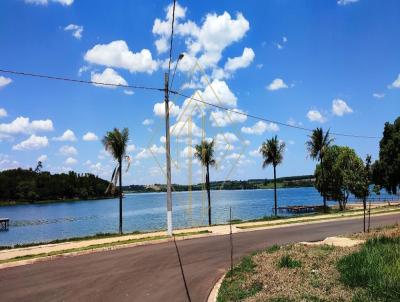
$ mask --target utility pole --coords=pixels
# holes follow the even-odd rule
[[[171,185],[172,187],[171,180],[171,168],[170,145],[170,133],[169,110],[169,77],[167,72],[164,76],[165,90],[165,97],[164,101],[165,105],[165,116],[166,138],[166,159],[167,191],[167,234],[172,237],[172,194]]]

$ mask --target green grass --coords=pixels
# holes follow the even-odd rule
[[[250,229],[266,227],[271,226],[285,225],[303,223],[317,221],[321,221],[335,219],[346,219],[357,217],[362,217],[363,215],[362,210],[347,210],[348,211],[342,212],[337,212],[333,215],[329,217],[323,217],[319,218],[317,217],[324,214],[315,213],[307,215],[309,216],[313,215],[317,219],[301,219],[289,221],[285,221],[286,219],[293,218],[298,218],[303,217],[306,215],[287,217],[280,217],[277,219],[268,219],[271,220],[276,220],[280,221],[276,223],[242,226],[237,226],[237,228],[242,229]],[[376,214],[385,213],[395,213],[400,212],[400,209],[396,209],[392,210],[383,210],[375,211],[371,212],[372,215]],[[243,222],[244,223],[250,222],[265,221],[269,221],[265,219],[259,220],[254,220]],[[343,215],[350,212],[359,212],[361,214],[347,215]]]
[[[280,268],[296,268],[301,267],[301,262],[292,258],[290,255],[284,255],[279,259],[278,266]]]
[[[341,280],[344,284],[354,288],[360,288],[366,290],[357,293],[352,301],[400,301],[400,237],[395,238],[381,237],[377,237],[367,241],[358,252],[348,255],[339,260],[337,267],[341,275]]]
[[[243,258],[241,262],[230,271],[226,275],[221,285],[217,299],[218,302],[231,301],[239,301],[247,298],[252,296],[261,291],[263,286],[262,283],[256,282],[246,286],[244,282],[247,276],[253,274],[256,266],[253,261],[252,256],[248,256]]]
[[[272,246],[267,248],[265,251],[270,254],[271,254],[279,250],[280,250],[280,246],[275,244],[273,245]]]

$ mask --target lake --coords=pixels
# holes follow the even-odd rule
[[[65,202],[31,205],[21,205],[0,207],[0,217],[10,218],[10,227],[8,232],[0,232],[0,245],[10,245],[21,243],[40,242],[72,237],[92,235],[97,233],[118,232],[118,199],[106,199],[104,200]],[[212,223],[226,223],[229,219],[229,207],[232,207],[233,219],[240,219],[245,220],[257,218],[272,214],[274,191],[270,189],[266,190],[232,190],[212,191]],[[126,194],[123,203],[123,232],[159,230],[166,229],[166,193],[133,193]],[[194,192],[173,192],[173,224],[175,228],[206,225],[208,222],[206,193],[201,191]],[[317,190],[311,186],[306,188],[290,188],[278,189],[278,206],[322,204],[322,199]],[[381,197],[388,196],[384,192]]]

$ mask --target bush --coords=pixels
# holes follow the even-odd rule
[[[360,287],[366,289],[365,297],[370,297],[372,301],[399,301],[400,285],[400,238],[379,237],[368,240],[359,251],[346,256],[339,260],[337,267],[341,275],[341,281],[345,284],[351,287]]]
[[[290,255],[285,255],[281,257],[278,263],[278,267],[281,268],[294,268],[301,267],[301,262],[292,258]]]

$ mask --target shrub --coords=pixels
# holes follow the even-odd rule
[[[290,255],[285,255],[281,257],[278,263],[278,267],[281,268],[294,268],[301,267],[301,262],[292,258]]]

